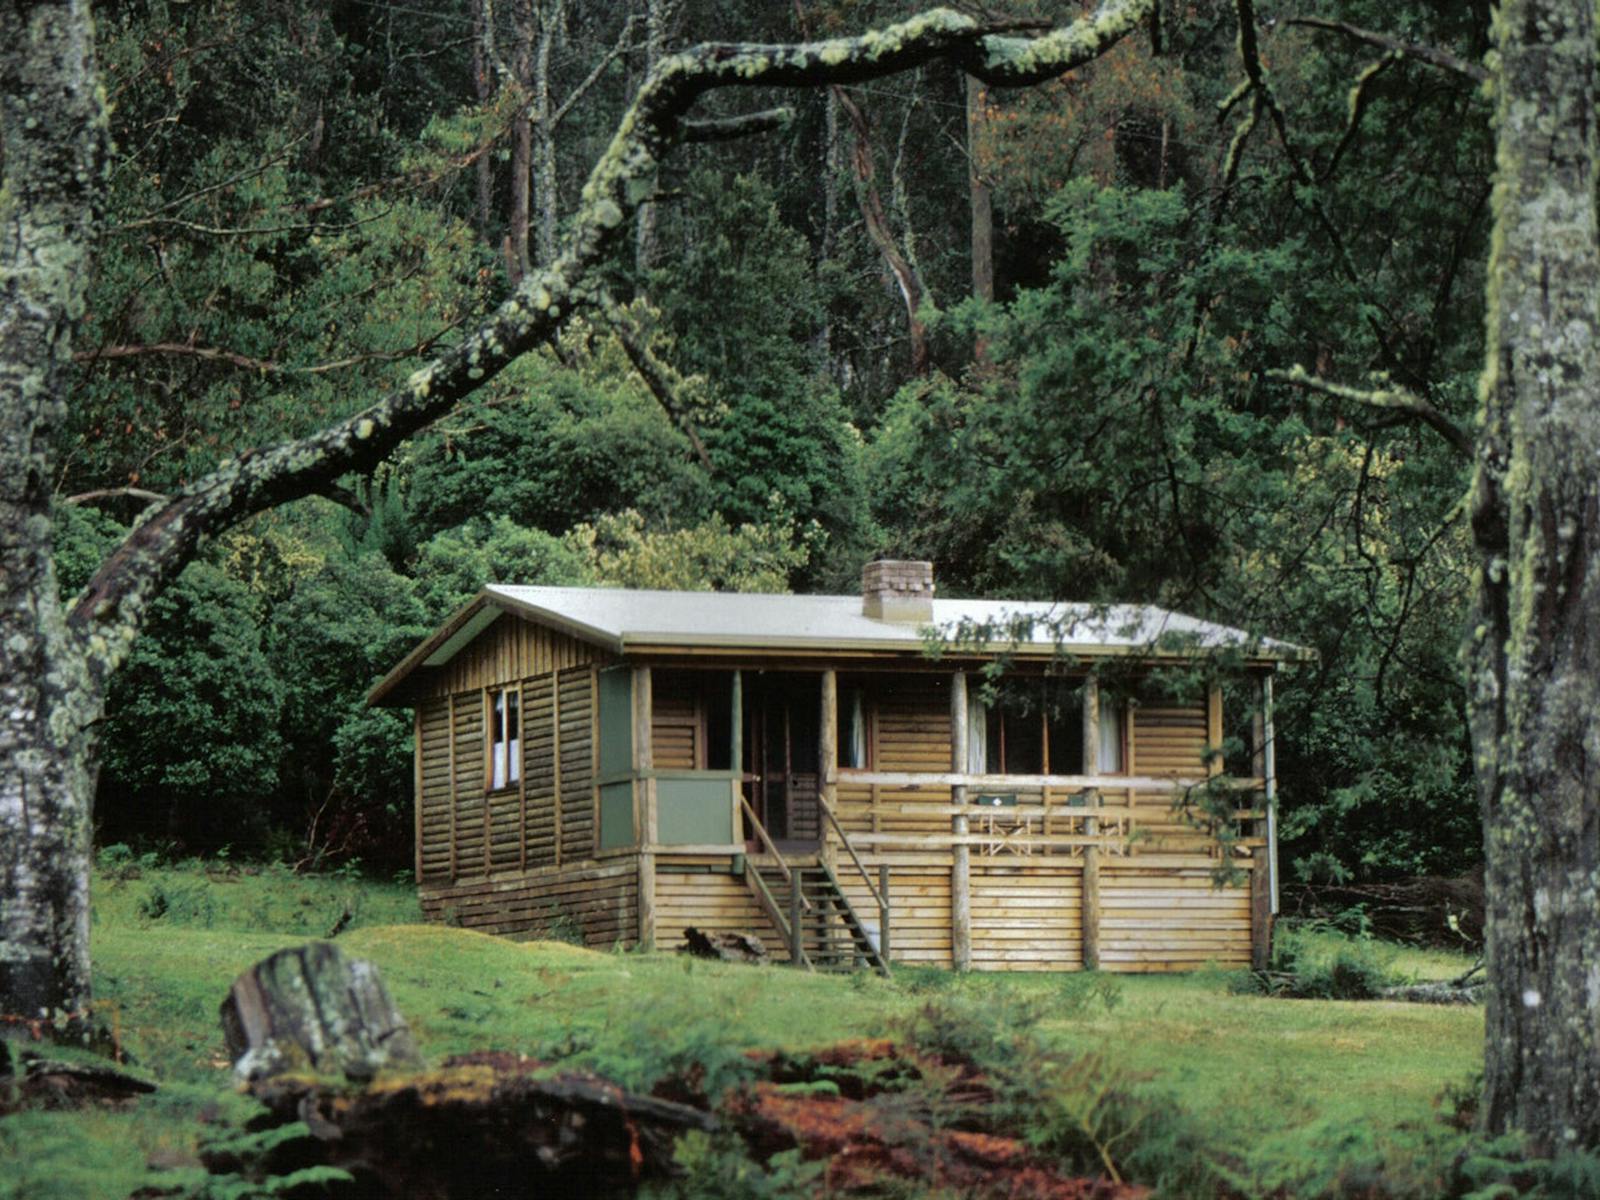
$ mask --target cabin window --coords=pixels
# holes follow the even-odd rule
[[[1042,695],[1019,697],[1014,708],[1007,703],[991,707],[975,700],[968,707],[968,772],[1023,775],[1035,774],[1072,775],[1082,773],[1085,763],[1081,699],[1075,694],[1060,702],[1052,702]],[[1123,773],[1123,707],[1104,704],[1100,713],[1096,768],[1099,774]]]
[[[839,690],[837,727],[839,731],[839,766],[849,769],[864,769],[869,766],[868,749],[869,744],[863,690],[859,687],[849,687]]]
[[[487,782],[490,790],[498,790],[513,786],[521,779],[521,734],[520,691],[515,688],[490,690],[488,698],[490,711]]]

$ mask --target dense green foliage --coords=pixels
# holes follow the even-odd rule
[[[106,836],[257,849],[305,862],[340,854],[407,862],[405,720],[362,708],[363,693],[425,631],[488,581],[850,590],[861,561],[878,552],[932,557],[943,593],[1157,602],[1315,647],[1321,660],[1280,685],[1279,753],[1287,858],[1298,872],[1372,877],[1465,870],[1478,853],[1457,654],[1467,583],[1463,456],[1411,416],[1293,388],[1269,375],[1297,364],[1354,386],[1379,373],[1427,397],[1444,422],[1468,428],[1480,348],[1489,146],[1484,100],[1469,80],[1409,58],[1386,57],[1353,104],[1350,88],[1378,52],[1329,30],[1262,24],[1282,132],[1265,115],[1239,137],[1244,105],[1212,117],[1241,75],[1233,4],[1165,5],[1159,45],[1142,35],[1063,82],[986,99],[969,131],[964,80],[932,68],[856,90],[873,177],[858,174],[857,131],[828,93],[794,95],[795,120],[763,138],[682,148],[662,174],[648,250],[618,252],[604,282],[676,382],[664,405],[608,326],[584,324],[506,373],[368,481],[258,522],[210,547],[163,603],[109,705],[98,820]],[[107,6],[99,29],[118,146],[70,427],[62,430],[62,579],[77,587],[115,530],[83,504],[131,524],[144,500],[129,488],[167,491],[228,455],[352,410],[506,285],[516,92],[502,70],[473,79],[473,6],[203,3]],[[572,102],[554,133],[558,219],[647,64],[628,6],[571,2],[553,43],[552,96]],[[710,37],[787,38],[858,29],[910,10],[889,0],[773,7],[696,0],[676,6],[668,44]],[[1340,1],[1321,14],[1478,58],[1486,45],[1487,6]],[[861,216],[873,202],[924,289],[932,368],[908,377],[905,307]],[[970,299],[969,154],[993,199],[995,300]],[[708,108],[725,116],[781,97],[719,94]],[[515,12],[493,6],[496,52],[515,46]]]

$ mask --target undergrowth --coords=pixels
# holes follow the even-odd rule
[[[1380,997],[1385,989],[1407,982],[1394,968],[1395,950],[1369,937],[1341,933],[1321,924],[1303,925],[1284,925],[1275,933],[1271,960],[1266,971],[1253,971],[1239,975],[1233,988],[1240,993],[1254,993],[1283,998],[1329,1000],[1371,1000]]]

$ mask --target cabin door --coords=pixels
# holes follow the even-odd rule
[[[746,675],[744,727],[744,793],[772,838],[784,849],[812,849],[820,842],[819,762],[820,685],[815,676],[763,673]]]

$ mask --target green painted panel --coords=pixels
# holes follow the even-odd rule
[[[616,668],[600,671],[598,678],[599,752],[599,772],[602,777],[631,771],[633,766],[633,738],[632,673],[629,668]]]
[[[729,844],[733,839],[730,782],[725,775],[715,779],[675,779],[661,778],[657,780],[658,836],[661,844]]]
[[[630,780],[601,786],[599,790],[600,825],[598,847],[602,851],[636,844],[633,816],[633,785]]]

